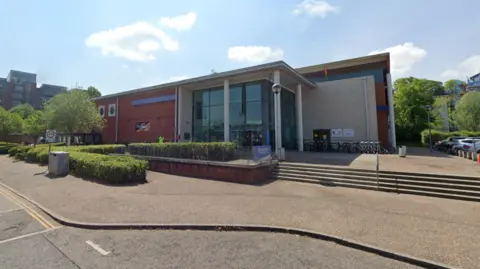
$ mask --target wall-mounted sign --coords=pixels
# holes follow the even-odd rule
[[[344,135],[342,135],[343,133],[342,129],[331,129],[331,137],[341,137]]]
[[[145,132],[149,131],[150,127],[150,122],[146,121],[148,122],[137,122],[135,125],[135,131],[138,132]]]
[[[270,157],[271,153],[271,146],[269,145],[265,145],[263,146],[256,146],[252,147],[253,154],[254,160],[258,161],[267,157]]]
[[[132,105],[135,106],[150,104],[154,103],[165,102],[174,101],[176,98],[175,94],[171,94],[173,95],[166,95],[149,98],[141,99],[132,101]]]
[[[348,129],[343,129],[343,137],[354,137],[354,129],[350,128],[346,128]]]

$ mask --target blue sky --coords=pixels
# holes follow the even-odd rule
[[[0,31],[3,37],[0,46],[0,76],[4,77],[12,69],[38,73],[38,83],[56,84],[71,87],[77,83],[85,87],[91,85],[96,86],[104,94],[112,93],[184,78],[208,74],[213,68],[218,72],[281,59],[295,67],[299,67],[366,55],[373,52],[391,51],[392,55],[392,70],[394,78],[411,75],[441,80],[460,78],[480,72],[480,2],[473,0],[454,1],[438,0],[386,0],[331,0],[327,1],[305,0],[246,0],[240,1],[202,0],[164,1],[142,0],[103,0],[61,1],[55,0],[35,1],[19,0],[1,2]]]

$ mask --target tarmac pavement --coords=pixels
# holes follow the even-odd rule
[[[50,179],[41,174],[45,168],[23,163],[12,163],[10,159],[0,159],[0,182],[6,184],[68,219],[84,222],[111,223],[161,223],[236,224],[258,224],[307,229],[350,239],[387,249],[463,268],[480,268],[480,204],[469,202],[340,188],[334,188],[280,181],[264,186],[250,186],[180,177],[150,172],[148,176],[149,183],[143,185],[123,187],[106,186],[86,181],[70,176],[64,178]]]

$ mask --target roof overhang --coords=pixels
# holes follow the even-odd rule
[[[264,72],[278,70],[282,71],[297,80],[304,85],[310,88],[316,88],[315,84],[303,76],[293,68],[283,61],[273,62],[239,69],[223,72],[215,73],[208,75],[162,84],[146,87],[118,93],[106,95],[92,99],[93,100],[99,100],[122,96],[147,92],[157,90],[168,89],[194,84],[201,84],[210,81],[217,81],[223,79],[227,79],[238,76],[242,76],[257,72]]]
[[[345,68],[362,65],[374,63],[379,62],[386,62],[387,71],[389,72],[390,68],[390,53],[386,52],[388,53],[384,53],[355,58],[327,63],[316,65],[308,66],[295,69],[298,73],[303,74],[316,72],[327,69],[331,70],[334,69]]]

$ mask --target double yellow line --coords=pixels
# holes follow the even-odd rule
[[[2,194],[8,199],[19,206],[23,209],[34,219],[47,229],[52,229],[57,227],[47,220],[34,210],[28,206],[24,204],[21,200],[15,197],[7,191],[5,190],[0,186],[0,193]]]

